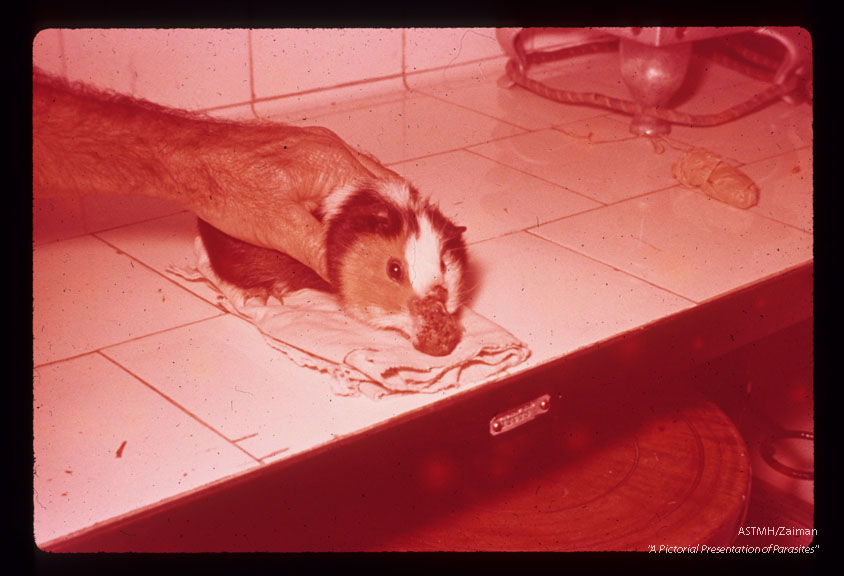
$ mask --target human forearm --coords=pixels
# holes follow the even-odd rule
[[[310,213],[307,206],[294,200],[314,192],[314,183],[306,171],[286,168],[278,153],[284,149],[290,127],[268,124],[245,124],[212,119],[113,94],[100,92],[83,85],[71,85],[35,71],[33,83],[33,192],[36,197],[53,195],[138,194],[166,199],[180,204],[226,232],[245,241],[287,252],[323,274],[321,225]]]
[[[317,127],[298,127],[266,122],[247,123],[219,120],[167,108],[124,96],[100,92],[82,85],[71,85],[35,71],[33,83],[33,179],[35,195],[137,194],[162,198],[181,204],[215,227],[240,240],[287,253],[326,277],[322,225],[312,214],[324,196],[333,189],[361,178],[396,176],[390,169],[347,145],[332,131]]]
[[[135,194],[165,197],[178,194],[177,185],[170,176],[173,172],[168,165],[174,162],[172,152],[167,151],[169,135],[183,131],[191,122],[160,107],[132,100],[123,96],[100,93],[81,85],[73,86],[35,71],[33,81],[33,191],[35,196],[107,194]]]

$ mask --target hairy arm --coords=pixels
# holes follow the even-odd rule
[[[372,159],[353,150],[332,132],[321,128],[303,128],[260,122],[246,123],[212,119],[115,94],[100,92],[79,84],[72,85],[35,70],[33,80],[33,183],[35,196],[113,194],[138,194],[176,201],[217,228],[241,240],[285,252],[326,277],[323,226],[310,212],[330,190],[358,178],[394,174]]]

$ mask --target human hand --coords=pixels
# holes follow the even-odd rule
[[[333,189],[361,178],[383,177],[395,174],[373,159],[352,148],[331,131],[320,127],[304,128],[264,122],[234,122],[203,117],[120,95],[102,92],[80,84],[72,85],[35,70],[33,77],[33,182],[35,195],[138,194],[159,197],[179,203],[216,228],[243,241],[285,252],[326,277],[324,238],[321,222],[313,215],[323,197]]]

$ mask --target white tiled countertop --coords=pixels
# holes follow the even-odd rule
[[[457,80],[439,72],[409,77],[411,91],[293,113],[265,102],[255,107],[259,114],[296,123],[326,125],[349,142],[371,152],[439,201],[444,212],[466,227],[477,282],[469,307],[512,332],[530,347],[533,355],[517,371],[526,370],[812,261],[812,108],[780,102],[732,123],[712,128],[675,128],[671,135],[676,144],[703,146],[727,158],[758,182],[762,199],[752,210],[739,210],[677,185],[670,168],[681,152],[671,147],[658,155],[649,140],[630,137],[627,118],[600,109],[560,105],[521,90],[498,87],[502,68],[489,65]],[[254,327],[218,308],[211,290],[165,273],[167,266],[187,264],[192,254],[195,217],[177,207],[141,199],[88,198],[77,201],[39,201],[34,204],[34,522],[36,542],[41,546],[90,527],[358,433],[465,390],[372,399],[334,396],[327,375],[299,367],[268,346]],[[709,66],[697,94],[680,107],[685,111],[715,111],[758,90],[762,84],[717,66]],[[613,55],[597,55],[568,70],[564,81],[599,84],[592,89],[619,96]]]

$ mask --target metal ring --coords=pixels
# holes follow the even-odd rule
[[[776,449],[773,445],[776,441],[787,439],[800,439],[814,442],[814,435],[812,432],[802,431],[784,431],[780,433],[770,437],[763,442],[761,448],[761,455],[767,464],[779,472],[790,477],[803,480],[814,480],[814,471],[799,470],[785,464],[775,458]]]

